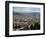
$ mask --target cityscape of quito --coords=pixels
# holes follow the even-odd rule
[[[26,30],[40,30],[40,12],[36,12],[28,13],[23,13],[13,12],[13,31],[17,31]],[[25,10],[25,12],[26,12],[26,11]]]

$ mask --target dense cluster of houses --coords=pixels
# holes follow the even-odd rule
[[[38,23],[38,27],[37,27],[39,30],[40,26],[39,21],[39,17],[35,17],[27,16],[21,16],[15,15],[13,18],[13,30],[32,30],[33,26],[34,27],[34,23],[36,26]],[[36,21],[36,24],[35,23]],[[34,28],[34,29],[35,29],[36,28]]]

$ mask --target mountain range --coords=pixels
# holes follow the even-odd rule
[[[40,13],[39,12],[27,13],[19,13],[15,12],[17,13],[13,13],[13,15],[17,15],[26,16],[40,16]]]

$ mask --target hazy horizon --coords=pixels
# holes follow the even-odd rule
[[[36,13],[34,12],[39,13],[40,13],[40,8],[28,7],[13,7],[13,12],[16,13],[16,12],[19,13]]]

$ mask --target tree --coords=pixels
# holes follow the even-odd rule
[[[39,30],[40,28],[40,24],[39,23],[35,23],[34,26],[34,30]]]

